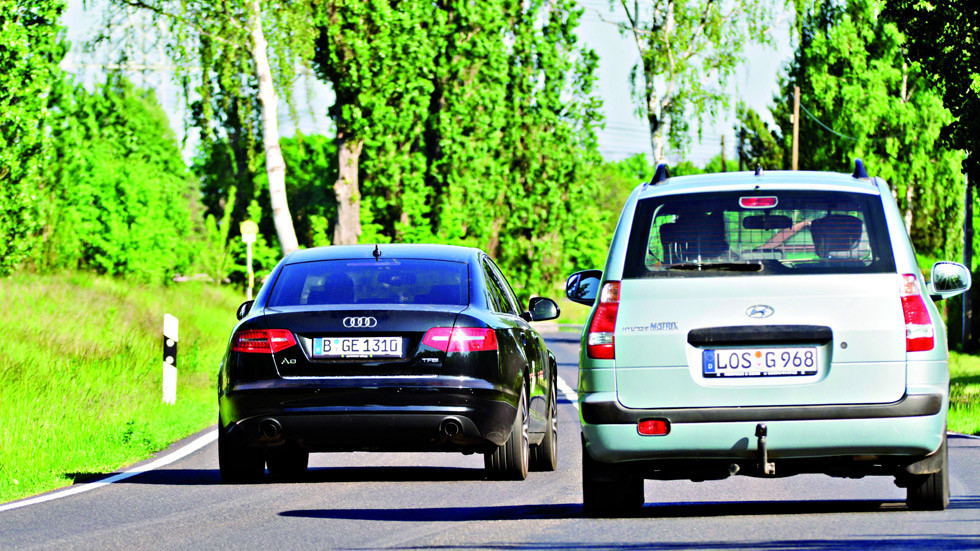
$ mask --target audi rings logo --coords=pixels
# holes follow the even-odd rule
[[[345,317],[343,320],[343,326],[346,328],[373,328],[378,324],[377,319],[373,317]]]

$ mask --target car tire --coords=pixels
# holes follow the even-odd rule
[[[525,480],[529,469],[529,458],[530,454],[528,429],[529,425],[526,385],[522,384],[518,407],[512,429],[507,441],[493,451],[485,454],[485,467],[489,478],[496,480]]]
[[[238,442],[221,427],[223,423],[219,423],[218,450],[219,472],[222,482],[231,484],[246,483],[252,483],[261,481],[264,474],[265,462],[263,450],[246,446]]]
[[[555,379],[551,382],[551,402],[547,424],[546,432],[540,444],[531,447],[530,470],[548,472],[555,471],[557,467],[557,450],[558,440],[557,431],[558,427],[557,422],[557,391]]]
[[[296,479],[301,477],[307,470],[309,458],[309,452],[292,443],[288,443],[281,446],[269,448],[267,452],[266,463],[270,475],[280,479]]]
[[[607,516],[628,515],[639,511],[643,507],[644,501],[643,479],[615,465],[604,464],[593,459],[589,454],[583,439],[582,448],[583,507],[587,516]]]
[[[908,481],[906,504],[910,510],[945,510],[949,503],[948,452],[945,434],[939,452],[941,456],[941,467],[938,472],[926,475],[911,476]]]

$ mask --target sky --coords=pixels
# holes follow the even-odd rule
[[[614,22],[626,20],[618,1],[602,0],[578,0],[585,10],[578,32],[580,40],[599,55],[597,90],[602,100],[606,124],[597,132],[600,151],[606,160],[618,160],[640,153],[650,156],[650,142],[646,124],[637,113],[628,76],[639,55],[634,43],[622,35]],[[731,95],[740,99],[768,119],[768,108],[777,89],[779,71],[792,54],[789,38],[789,25],[784,15],[774,31],[775,47],[751,46],[746,51],[747,62],[741,65],[729,85]],[[82,52],[81,45],[100,29],[98,1],[88,0],[84,9],[82,0],[69,0],[64,22],[68,29],[67,36],[74,46],[61,66],[91,84],[101,72],[101,68],[92,62],[92,56]],[[334,101],[330,88],[310,76],[299,88],[295,104],[300,111],[297,125],[290,117],[285,105],[280,106],[281,132],[284,137],[292,135],[297,127],[307,134],[331,132],[331,125],[326,115],[326,107]],[[146,70],[130,77],[137,85],[154,88],[179,139],[185,139],[183,101],[166,70],[167,62],[165,53],[148,49],[144,54]],[[692,127],[692,141],[685,157],[700,167],[721,151],[721,135],[726,135],[726,157],[735,158],[734,116],[734,100],[731,106],[703,129],[700,142]],[[193,155],[196,141],[192,129],[184,144],[185,158]]]

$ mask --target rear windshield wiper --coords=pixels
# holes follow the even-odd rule
[[[764,265],[760,262],[720,262],[716,263],[682,263],[666,265],[665,268],[669,270],[687,270],[706,271],[710,270],[719,271],[736,271],[755,272],[764,270]]]

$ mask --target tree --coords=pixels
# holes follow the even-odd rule
[[[66,79],[52,90],[48,124],[52,145],[44,170],[43,242],[36,263],[43,269],[84,269],[142,282],[165,283],[176,273],[185,273],[194,255],[193,220],[190,204],[197,195],[167,118],[152,92],[135,89],[129,81],[117,75],[111,75],[92,93]]]
[[[888,0],[884,12],[907,37],[905,48],[910,62],[919,63],[923,69],[922,73],[929,83],[941,92],[944,104],[953,117],[943,128],[943,143],[949,147],[972,153],[964,161],[964,169],[975,174],[980,173],[980,157],[976,154],[980,148],[980,77],[980,5],[975,0]]]
[[[952,119],[937,93],[926,81],[918,64],[905,63],[902,48],[905,38],[894,24],[880,16],[883,0],[823,0],[804,12],[800,43],[772,112],[782,135],[784,152],[791,150],[786,128],[791,128],[792,88],[799,85],[802,92],[800,126],[799,163],[803,169],[852,172],[855,157],[863,159],[870,172],[888,181],[905,216],[906,226],[919,253],[949,257],[958,252],[959,222],[963,215],[956,173],[963,156],[938,147],[941,128]]]
[[[733,0],[726,2],[711,0],[654,0],[647,2],[620,0],[630,25],[622,30],[633,39],[640,54],[640,59],[630,75],[635,94],[640,101],[638,111],[648,122],[652,150],[656,163],[665,162],[667,144],[680,149],[686,145],[691,116],[696,119],[699,130],[706,116],[727,103],[726,83],[738,64],[744,61],[743,49],[750,41],[765,42],[769,40],[767,32],[773,25],[772,0]]]
[[[61,77],[58,65],[66,50],[58,38],[59,22],[65,3],[57,0],[0,0],[0,276],[8,274],[31,253],[37,241],[37,234],[43,222],[40,216],[42,168],[51,144],[44,129],[49,115],[46,104],[52,88]]]
[[[739,170],[754,170],[757,166],[767,170],[776,170],[784,168],[784,161],[785,151],[782,145],[783,138],[776,129],[770,128],[769,124],[762,120],[758,113],[740,102],[737,109],[737,115],[738,123],[735,128],[736,134]]]
[[[219,2],[204,0],[111,0],[121,9],[137,8],[149,11],[156,18],[165,22],[170,32],[166,39],[178,68],[178,77],[184,84],[189,101],[196,97],[195,120],[205,142],[219,139],[214,132],[214,118],[244,134],[246,142],[252,141],[256,127],[261,133],[273,220],[283,255],[299,247],[288,205],[285,184],[286,167],[282,156],[278,126],[278,90],[285,92],[285,99],[289,102],[297,68],[308,66],[312,56],[313,34],[312,19],[316,0],[278,0],[261,3],[257,0],[226,0]],[[247,145],[242,149],[251,155],[252,148]]]

